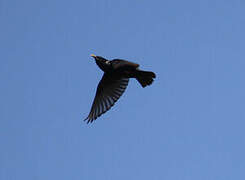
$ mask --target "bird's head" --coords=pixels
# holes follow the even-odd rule
[[[92,57],[95,59],[96,63],[100,68],[101,69],[104,71],[107,71],[109,69],[110,65],[110,61],[100,56],[97,56],[93,54],[91,54],[91,58]]]

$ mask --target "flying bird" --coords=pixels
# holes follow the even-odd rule
[[[109,110],[121,96],[124,92],[127,87],[130,78],[135,78],[140,84],[143,88],[147,86],[152,84],[153,80],[156,76],[154,72],[146,71],[139,70],[139,64],[120,59],[108,60],[100,56],[96,56],[93,54],[90,56],[93,57],[96,63],[99,67],[104,73],[102,78],[99,83],[97,87],[96,93],[90,112],[86,119],[83,121],[87,121],[87,123],[90,123],[97,119],[100,116]]]

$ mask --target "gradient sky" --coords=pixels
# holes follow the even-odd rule
[[[60,0],[0,0],[0,97],[0,180],[68,180],[126,180],[162,180],[245,180],[245,80],[245,1],[239,0],[185,0],[167,0],[163,1],[131,0],[118,1],[112,0],[72,0],[68,1]],[[91,52],[109,59],[122,58],[139,63],[142,69],[154,71],[157,77],[153,85],[144,89],[132,78],[125,93],[111,110],[89,125],[82,121],[88,115],[95,93],[97,85],[103,73],[90,56]]]

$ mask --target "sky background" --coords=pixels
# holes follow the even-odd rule
[[[245,1],[241,0],[185,0],[167,0],[163,1],[131,0],[118,1],[112,0],[72,0],[68,1],[60,0],[0,0],[0,162],[0,180],[65,180],[69,179],[76,180],[136,180],[159,180],[163,179],[174,180],[245,180],[245,175],[245,80]],[[88,115],[95,93],[97,85],[103,74],[90,56],[91,53],[111,59],[120,58],[139,63],[142,69],[154,71],[157,77],[152,85],[143,89],[136,80],[132,79],[125,93],[112,109],[91,124],[86,124],[83,120]]]

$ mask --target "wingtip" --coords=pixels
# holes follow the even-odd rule
[[[88,124],[93,122],[94,120],[94,119],[89,118],[89,116],[82,121],[84,121]]]
[[[83,121],[87,122],[88,125],[89,122],[89,117],[86,117]]]

